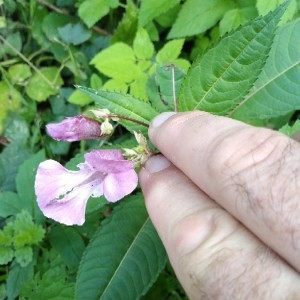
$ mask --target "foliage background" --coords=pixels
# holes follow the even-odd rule
[[[299,39],[299,11],[300,1],[292,0],[280,23],[280,27],[274,36],[279,15],[274,15],[246,26],[247,22],[274,9],[284,1],[244,0],[184,0],[135,0],[48,0],[0,0],[0,144],[0,299],[7,299],[132,299],[187,299],[168,262],[164,250],[146,213],[140,191],[115,205],[110,205],[102,198],[89,200],[86,224],[81,227],[67,227],[44,218],[35,203],[34,180],[37,164],[49,157],[74,168],[83,158],[84,152],[94,148],[111,148],[130,147],[136,145],[131,132],[137,129],[147,133],[146,129],[127,122],[119,122],[114,137],[99,141],[84,141],[72,144],[54,141],[45,135],[45,124],[84,112],[96,105],[147,122],[160,112],[174,109],[173,101],[174,83],[180,110],[200,109],[242,120],[257,126],[267,126],[291,135],[300,129],[298,118],[300,86],[299,71],[300,54],[296,43]],[[266,30],[258,32],[252,29],[267,23]],[[245,38],[251,34],[256,44],[246,43]],[[247,57],[246,63],[238,59]],[[235,29],[237,33],[228,33]]]

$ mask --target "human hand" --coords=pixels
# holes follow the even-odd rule
[[[140,180],[150,217],[162,240],[176,274],[190,299],[300,299],[300,143],[271,130],[253,127],[237,121],[200,112],[174,114],[164,113],[153,120],[149,130],[150,139],[163,155],[154,156],[149,159],[140,173]]]

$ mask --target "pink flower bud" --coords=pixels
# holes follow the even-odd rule
[[[101,132],[101,124],[93,119],[90,119],[82,115],[78,115],[78,116],[67,118],[63,120],[63,121],[59,123],[55,123],[46,125],[47,132],[49,136],[56,140],[61,141],[66,141],[70,142],[77,141],[85,139],[95,139],[103,137],[107,135]]]

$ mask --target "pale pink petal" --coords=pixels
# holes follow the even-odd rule
[[[133,169],[133,164],[131,161],[125,160],[122,154],[121,150],[94,150],[85,154],[85,163],[88,164],[91,169],[107,174],[113,173],[117,173],[127,171]]]
[[[65,225],[82,225],[85,221],[85,213],[87,202],[90,196],[90,193],[88,189],[80,189],[82,190],[76,189],[78,190],[74,190],[65,196],[63,200],[55,201],[41,208],[42,211],[45,216]]]
[[[35,183],[35,189],[37,198],[37,202],[44,215],[57,221],[68,225],[77,224],[82,224],[84,220],[85,209],[86,203],[90,196],[99,196],[103,194],[103,189],[102,187],[104,176],[98,172],[94,172],[86,168],[87,169],[76,171],[69,171],[57,162],[53,160],[46,160],[39,165],[36,176]]]
[[[103,184],[103,192],[106,199],[110,202],[115,202],[119,200],[125,196],[131,193],[136,187],[138,183],[138,177],[134,169],[125,172],[112,174],[108,174],[105,178]]]

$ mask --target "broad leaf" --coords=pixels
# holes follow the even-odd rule
[[[151,59],[154,53],[154,46],[150,39],[150,38],[146,30],[142,28],[140,28],[136,34],[136,36],[133,43],[133,49],[137,58],[140,59],[144,60]]]
[[[88,95],[102,108],[106,108],[112,113],[139,121],[145,123],[145,125],[149,125],[151,120],[158,114],[151,106],[149,103],[141,101],[134,97],[128,94],[124,94],[117,92],[98,90],[94,90],[89,88],[78,86],[79,89],[84,92]],[[147,134],[147,126],[139,125],[130,121],[120,120],[118,122],[132,132],[133,130],[137,131],[141,131],[142,133]]]
[[[140,299],[147,291],[156,279],[166,262],[166,255],[162,244],[155,230],[148,217],[141,194],[122,201],[124,202],[116,207],[112,215],[105,220],[86,249],[78,271],[75,294],[75,299],[117,299],[121,300],[136,299]]]
[[[259,78],[250,92],[229,114],[230,117],[242,120],[272,118],[287,114],[295,110],[300,109],[300,49],[297,41],[300,41],[300,18],[293,22],[279,29],[272,48],[267,62]]]
[[[26,87],[26,92],[28,96],[34,100],[39,101],[46,101],[49,96],[57,94],[60,87],[63,83],[63,79],[61,77],[59,68],[54,67],[46,67],[38,69],[40,70],[34,74],[29,81]]]
[[[75,24],[68,23],[67,25],[58,28],[58,32],[61,38],[65,43],[70,44],[77,45],[81,44],[86,41],[91,37],[91,32],[85,28],[82,24],[79,23]]]
[[[156,59],[157,62],[162,64],[164,63],[168,63],[172,62],[176,59],[177,59],[180,54],[184,43],[184,39],[179,39],[168,42],[164,45],[162,49],[159,50],[157,54]]]
[[[82,238],[79,234],[74,227],[70,227],[58,225],[52,227],[49,235],[49,239],[51,244],[60,254],[66,265],[71,269],[77,268],[79,264],[82,254],[85,248],[84,242]]]
[[[162,14],[162,13],[166,12],[172,8],[181,1],[177,0],[162,0],[158,1],[148,0],[142,0],[141,3],[140,11],[139,16],[139,26],[142,27],[146,25],[155,18]]]
[[[227,114],[239,104],[247,94],[258,77],[267,59],[274,37],[277,24],[286,8],[286,3],[274,11],[265,16],[257,18],[221,40],[215,47],[210,49],[202,56],[197,59],[191,68],[182,86],[179,96],[179,108],[183,111],[199,109],[221,115]]]
[[[78,14],[88,27],[91,27],[98,21],[107,14],[109,13],[110,9],[116,8],[118,6],[119,2],[118,0],[86,0],[81,3],[79,7]]]
[[[226,11],[233,7],[233,2],[230,0],[213,0],[207,1],[191,0],[187,0],[183,5],[175,22],[167,38],[174,38],[190,36],[202,33],[216,24],[217,22],[222,16]]]
[[[130,82],[135,79],[138,71],[135,54],[132,48],[126,44],[119,42],[109,47],[102,51],[93,58],[91,62],[98,70],[107,76],[125,82]]]
[[[275,8],[286,0],[267,0],[269,1],[261,0],[257,0],[256,6],[259,14],[262,15],[266,14],[271,11],[275,9]],[[297,0],[291,0],[290,3],[290,4],[285,13],[283,17],[282,16],[282,21],[285,22],[291,19],[297,11]]]
[[[39,163],[45,160],[45,154],[43,150],[33,155],[22,164],[19,169],[16,179],[16,183],[17,189],[19,196],[22,200],[22,205],[26,206],[26,209],[34,219],[38,223],[44,220],[44,218],[39,209],[36,202],[36,197],[34,189],[35,176],[37,167],[38,167]]]

